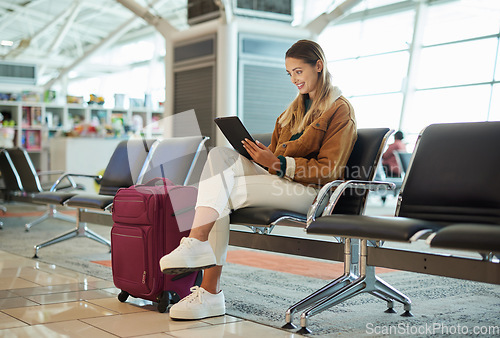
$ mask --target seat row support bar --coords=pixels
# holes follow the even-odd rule
[[[375,247],[368,247],[368,265],[427,274],[482,282],[493,284],[500,284],[500,263],[480,259],[482,258],[461,257],[449,255],[410,251],[400,249],[396,249]]]
[[[278,235],[264,235],[241,230],[231,229],[230,236],[229,245],[247,248],[287,254],[296,255],[304,257],[316,258],[341,262],[344,260],[344,244],[320,240]]]

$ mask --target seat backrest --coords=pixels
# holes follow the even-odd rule
[[[19,148],[11,148],[7,149],[8,153],[13,164],[19,176],[24,192],[31,193],[42,192],[43,190],[40,180],[37,174],[36,170],[30,157],[27,151],[23,148],[17,147]]]
[[[7,149],[2,149],[0,152],[0,170],[4,182],[5,190],[10,191],[22,191],[23,187],[19,175],[16,170],[11,158]]]
[[[181,185],[188,184],[188,181],[193,180],[197,182],[196,177],[190,177],[195,165],[193,162],[199,158],[199,152],[204,151],[204,144],[207,139],[201,136],[191,136],[189,137],[179,137],[163,139],[154,144],[149,154],[142,172],[139,176],[138,183],[145,183],[154,178],[159,177],[163,177],[167,178],[177,185]]]
[[[393,130],[386,128],[367,128],[357,130],[357,139],[352,152],[347,163],[344,176],[345,180],[356,180],[371,181],[374,179],[379,161],[386,143]],[[355,189],[347,189],[335,207],[334,213],[339,214],[362,214],[365,206],[368,192]]]
[[[135,184],[144,164],[147,156],[152,146],[156,141],[156,139],[128,139],[120,142],[115,149],[102,176],[99,193],[101,195],[115,195],[119,188],[125,187],[129,187]]]
[[[269,146],[271,142],[272,134],[273,133],[259,133],[257,134],[252,134],[253,139],[258,141],[267,146]]]
[[[398,164],[402,171],[402,173],[406,173],[408,169],[411,160],[412,154],[412,153],[407,152],[395,151],[394,153],[396,157]]]
[[[399,216],[446,222],[460,222],[500,224],[500,152],[498,148],[500,141],[500,122],[476,122],[468,123],[435,124],[427,127],[420,135],[407,173],[404,180],[396,213]]]
[[[389,137],[394,131],[387,128],[368,128],[357,130],[357,139],[345,169],[345,180],[357,180],[370,181],[374,179],[377,167],[383,151]],[[334,213],[345,214],[361,214],[364,210],[368,193],[357,189],[347,189],[335,206]],[[265,141],[270,143],[272,134],[255,134],[251,136],[267,145]]]

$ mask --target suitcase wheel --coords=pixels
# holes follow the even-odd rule
[[[172,291],[163,291],[157,298],[158,303],[157,308],[160,313],[166,312],[167,308],[171,304],[177,303],[180,299],[180,298],[177,293],[176,293]]]
[[[128,299],[129,295],[129,293],[125,291],[121,291],[118,295],[117,297],[120,302],[124,302]]]
[[[169,304],[170,304],[170,295],[168,291],[165,291],[161,293],[157,298],[158,303],[157,308],[160,313],[162,313],[166,312],[167,309]]]

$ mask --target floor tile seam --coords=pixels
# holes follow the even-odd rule
[[[116,337],[121,337],[113,333],[89,323],[86,322],[81,319],[78,319],[76,320],[83,324],[84,324],[99,330],[101,331],[109,334]],[[101,316],[104,317],[109,317],[107,316]],[[94,317],[97,318],[101,318],[99,317]],[[84,318],[87,319],[89,318]]]
[[[122,313],[116,311],[97,304],[95,304],[85,300],[80,300],[78,301],[72,301],[75,302],[83,302],[92,306],[95,306],[111,312],[113,312],[113,314],[108,315],[104,315],[91,317],[87,317],[84,319],[97,318],[106,317],[118,315],[121,315]],[[65,302],[68,303],[73,303],[71,302]]]
[[[32,305],[22,306],[25,307],[32,306],[36,306],[43,305],[43,304],[37,301],[30,299],[25,296],[21,296],[17,298],[21,298],[29,302],[31,302],[36,304],[38,305]],[[20,308],[21,308],[21,307],[17,307]]]
[[[80,321],[84,319],[90,319],[106,317],[121,315],[121,313],[115,311],[96,304],[88,302],[89,301],[76,300],[78,301],[72,301],[59,303],[47,304],[42,304],[37,306],[51,306],[57,304],[62,304],[67,303],[65,304],[77,303],[82,302],[95,307],[99,307],[100,308],[113,313],[108,315],[101,315],[91,316],[83,318],[76,318],[71,320],[78,320]],[[37,325],[41,325],[55,323],[59,323],[69,321],[67,320],[56,320],[54,321],[49,321],[44,323],[28,324],[30,323],[26,323],[31,326]],[[85,323],[88,324],[90,323]]]
[[[267,327],[272,329],[281,331],[282,332],[286,332],[292,335],[293,334],[295,338],[295,334],[296,335],[299,337],[304,337],[293,331],[287,330],[282,328],[278,328],[270,325],[268,324],[261,323],[253,320],[251,320],[233,315],[230,316],[241,319],[241,321],[235,322],[233,323],[237,323],[242,321],[245,322],[250,322],[259,325]],[[233,324],[231,323],[223,323],[226,324]]]
[[[40,287],[46,287],[46,286],[41,284],[25,278],[20,276],[17,276],[14,278],[19,279],[20,279],[24,281],[38,285],[39,286],[37,286],[33,288]],[[16,289],[11,289],[14,290]]]
[[[100,305],[92,301],[94,300],[105,299],[103,298],[95,298],[97,299],[93,299],[87,300],[87,302],[92,304],[93,305],[99,306],[109,310],[112,311],[116,312],[121,315],[136,314],[141,313],[148,312],[148,310],[141,307],[139,307],[135,310],[137,311],[129,312],[118,312],[114,310],[109,308],[102,305]],[[104,298],[107,299],[116,299],[116,297],[111,297],[109,298]],[[132,303],[128,303],[131,305],[132,305]],[[109,316],[104,316],[107,317]]]
[[[2,313],[12,318],[25,324],[29,326],[33,326],[30,323],[26,322],[19,318],[17,318],[11,315],[3,310],[0,310],[0,313]],[[2,329],[5,330],[9,330],[7,329]],[[7,309],[10,310],[12,309]],[[0,332],[2,331],[1,329]]]
[[[74,300],[68,300],[54,301],[47,303],[41,303],[33,299],[27,297],[23,297],[32,302],[38,303],[41,305],[45,305],[58,304],[72,302],[82,301],[91,303],[91,304],[99,306],[100,305],[91,302],[92,299],[87,299],[81,298]],[[81,290],[77,291],[73,291],[56,293],[37,295],[31,295],[31,297],[49,296],[63,294],[70,294],[89,291],[97,291],[95,290]],[[112,296],[106,298],[114,298],[112,294],[110,292],[102,291],[111,295]],[[114,310],[106,308],[107,309],[113,311],[115,311]],[[97,299],[103,299],[101,298],[94,298]]]
[[[21,309],[27,307],[32,307],[43,306],[47,307],[52,306],[58,304],[64,304],[79,303],[79,302],[88,304],[89,305],[101,308],[110,312],[114,313],[110,315],[97,316],[87,317],[84,319],[97,318],[123,314],[116,311],[88,301],[84,300],[76,300],[74,301],[69,301],[58,303],[43,304],[26,306],[22,307],[7,309],[6,310],[13,311],[11,310]],[[52,323],[65,321],[67,320],[60,320],[62,321],[57,320],[59,321],[47,322],[48,323]],[[1,310],[0,311],[1,312],[5,312],[5,310]],[[42,324],[44,323],[40,323],[38,324]]]
[[[45,293],[30,294],[29,296],[36,296],[49,295],[56,294],[73,292],[84,291],[92,291],[98,289],[96,288],[92,289],[84,290],[65,291],[61,291]],[[44,286],[44,285],[37,287],[27,288],[8,290],[20,297],[24,297],[28,295],[22,295],[18,293],[16,293],[16,290],[20,290],[35,289],[40,287],[43,288],[48,288],[55,285],[50,284],[52,285],[48,285]],[[56,286],[63,285],[76,285],[85,284],[83,283],[71,283],[69,284],[56,284]]]

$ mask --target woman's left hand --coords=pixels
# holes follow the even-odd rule
[[[280,161],[268,147],[258,141],[254,142],[250,140],[246,139],[242,141],[243,146],[247,151],[255,162],[265,167],[273,169],[276,171],[280,170]]]

